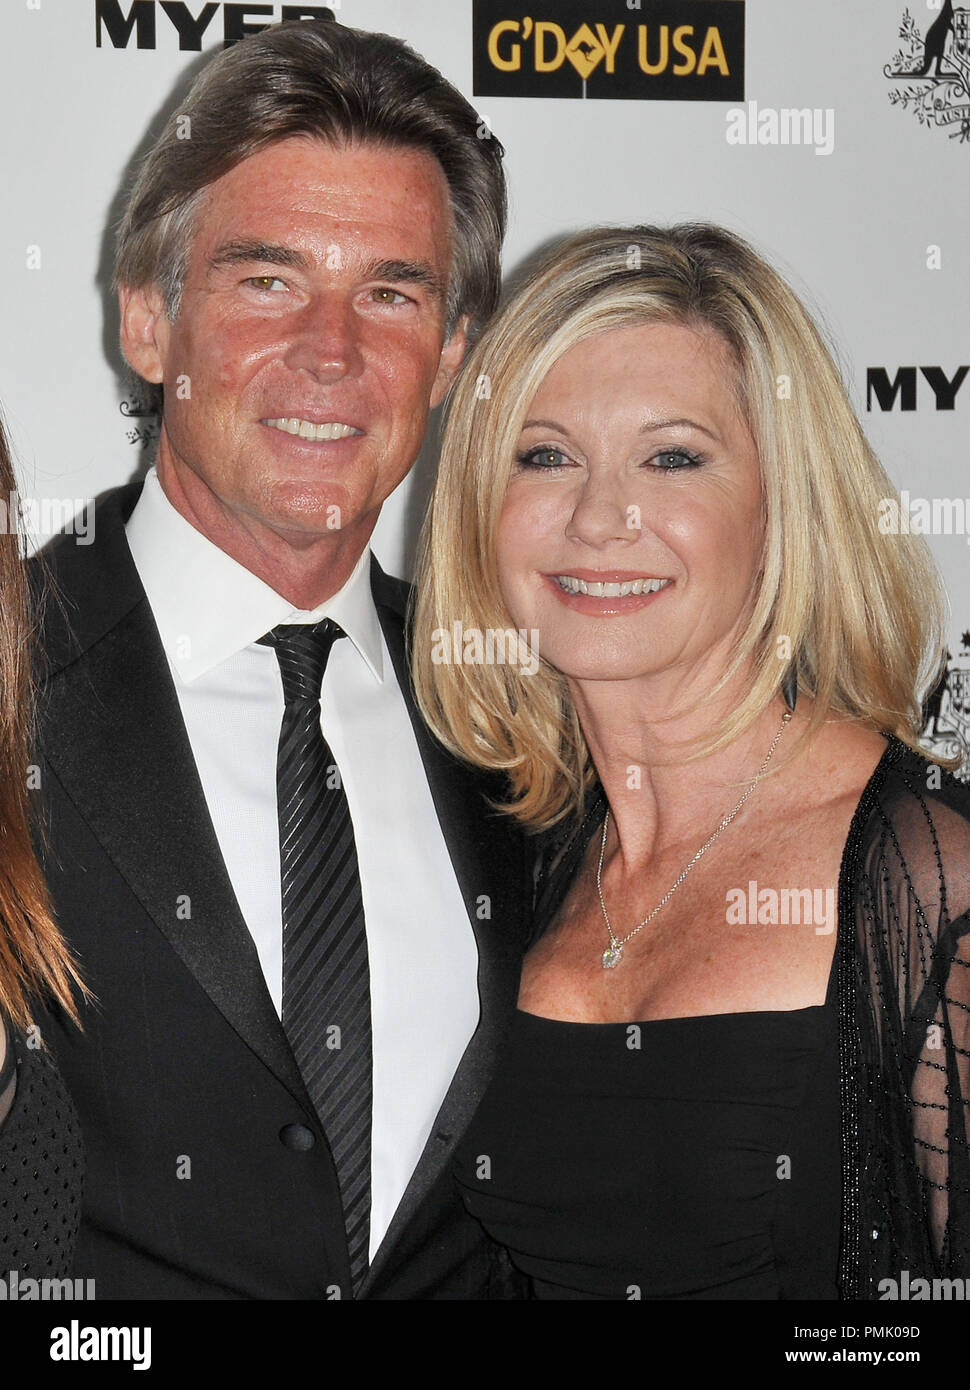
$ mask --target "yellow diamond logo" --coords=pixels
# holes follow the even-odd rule
[[[585,22],[573,36],[565,51],[565,55],[583,79],[586,80],[605,55],[605,50]]]

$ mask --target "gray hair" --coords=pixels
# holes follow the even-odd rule
[[[453,254],[446,313],[449,335],[462,315],[468,313],[473,334],[495,310],[501,289],[501,247],[507,219],[503,148],[465,98],[402,40],[316,20],[284,23],[251,36],[216,56],[194,83],[179,111],[173,113],[139,170],[119,228],[114,281],[137,289],[154,283],[161,288],[170,321],[178,315],[191,237],[207,187],[249,156],[274,143],[300,134],[334,143],[361,141],[425,150],[437,160],[447,180],[454,224]]]

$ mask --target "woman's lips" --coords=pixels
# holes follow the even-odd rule
[[[573,572],[557,574],[545,574],[543,578],[561,602],[575,611],[592,616],[624,615],[635,612],[658,599],[674,582],[671,578],[632,572]]]

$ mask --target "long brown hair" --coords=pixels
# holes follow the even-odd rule
[[[46,884],[31,841],[28,788],[28,751],[31,722],[30,627],[26,576],[21,553],[15,499],[16,482],[3,425],[0,419],[0,493],[5,497],[7,522],[0,532],[0,1013],[22,1029],[30,1024],[30,1000],[44,995],[54,998],[77,1023],[78,1017],[71,984],[83,987],[68,949],[55,923]]]

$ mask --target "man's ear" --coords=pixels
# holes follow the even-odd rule
[[[156,285],[137,289],[122,284],[119,289],[120,329],[120,342],[125,358],[136,373],[145,380],[158,384],[163,383],[165,361],[170,326],[165,312],[164,297]]]
[[[430,404],[433,409],[443,400],[463,360],[467,347],[467,335],[469,316],[464,314],[442,349],[438,370],[432,390]]]

